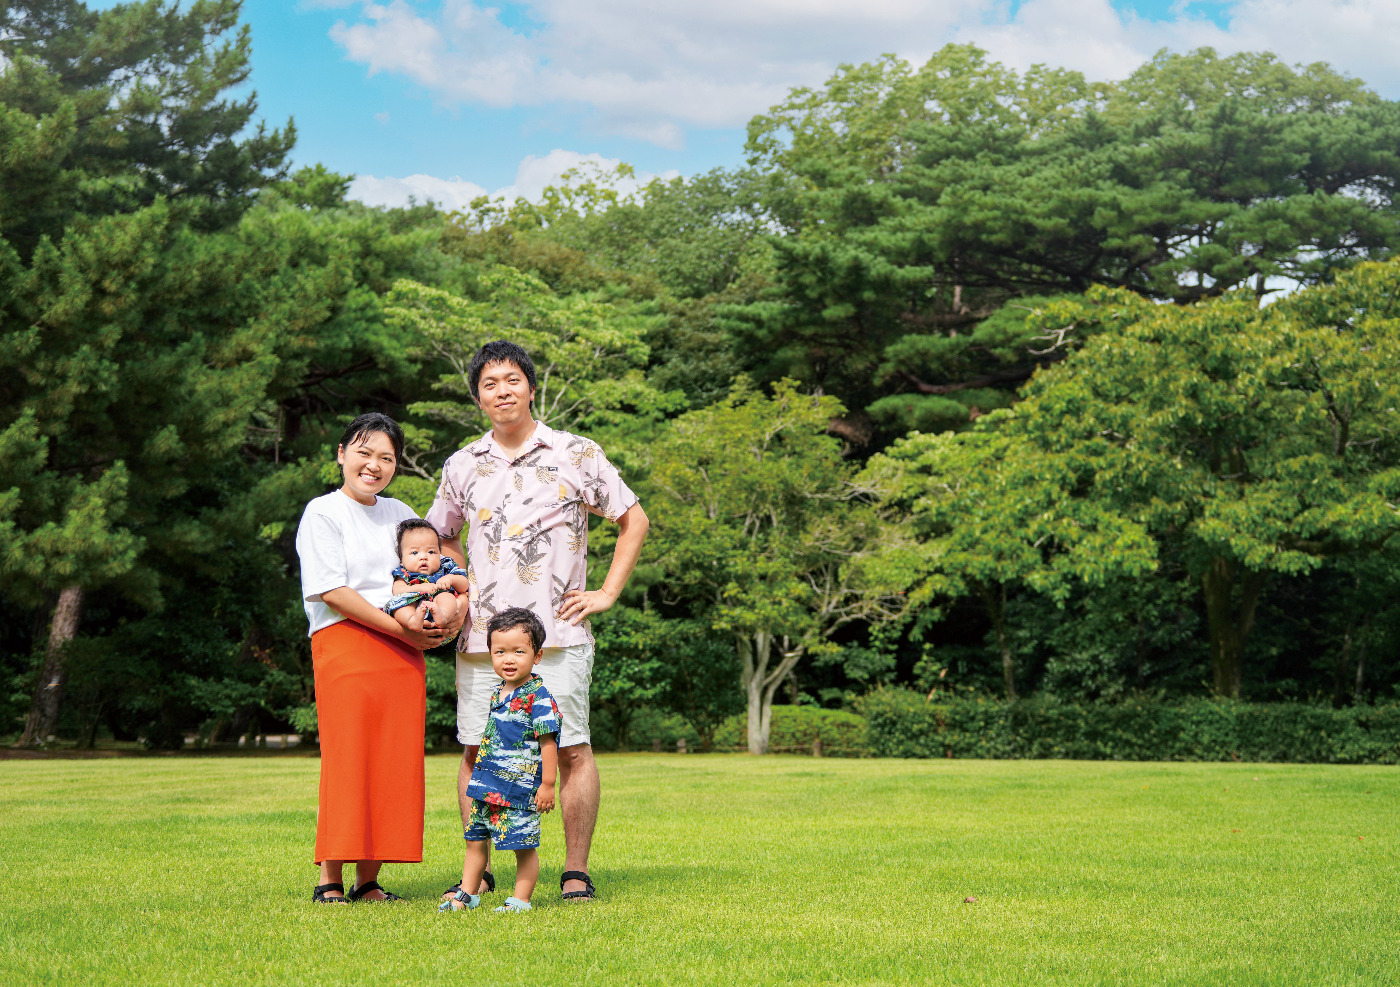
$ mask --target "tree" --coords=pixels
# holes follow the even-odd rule
[[[418,346],[429,348],[448,368],[433,385],[448,400],[414,402],[410,410],[451,427],[450,446],[460,445],[462,438],[488,424],[472,400],[468,375],[471,357],[485,342],[507,337],[529,351],[538,373],[533,416],[551,427],[574,430],[582,428],[623,439],[647,430],[662,412],[679,404],[679,396],[660,393],[645,380],[647,318],[625,302],[615,303],[592,293],[560,297],[537,277],[510,267],[493,266],[483,272],[467,296],[404,279],[396,283],[386,300],[389,323],[411,334]],[[406,464],[420,476],[431,480],[434,472],[422,462],[427,453],[411,449]]]
[[[1155,546],[1141,525],[1099,502],[1074,496],[1092,479],[1092,461],[1071,456],[1049,456],[1016,435],[1001,431],[1006,416],[994,415],[981,420],[977,429],[966,433],[913,434],[895,443],[887,452],[872,458],[861,480],[881,492],[919,546],[906,573],[910,587],[909,606],[920,610],[944,599],[971,596],[982,604],[991,623],[1007,698],[1017,698],[1016,672],[1008,616],[1008,597],[1026,589],[1046,596],[1062,607],[1076,584],[1096,585],[1141,575],[1155,568]],[[930,608],[924,615],[937,619],[940,611]]]
[[[1125,289],[1093,289],[1082,300],[1052,305],[1044,319],[1069,345],[1078,327],[1111,322],[1116,329],[1097,333],[1053,371],[1036,376],[1003,427],[1032,444],[1049,461],[1074,463],[1091,479],[1072,494],[1147,527],[1156,539],[1176,542],[1204,601],[1211,645],[1213,690],[1220,696],[1240,696],[1245,654],[1262,593],[1271,575],[1306,573],[1341,555],[1375,551],[1400,531],[1400,448],[1395,445],[1400,412],[1400,263],[1364,264],[1330,284],[1303,291],[1261,309],[1251,292],[1186,306],[1158,306]]]
[[[1121,84],[1091,84],[1075,73],[1037,69],[1019,76],[969,46],[947,46],[917,71],[896,59],[842,69],[819,91],[800,89],[749,126],[751,160],[776,171],[768,203],[782,234],[773,240],[783,300],[755,302],[737,328],[744,348],[771,355],[768,373],[791,373],[838,394],[888,429],[960,427],[987,410],[1010,403],[1011,391],[1059,355],[1035,338],[1026,317],[1052,296],[1106,284],[1179,304],[1246,286],[1261,295],[1272,278],[1319,284],[1360,260],[1387,257],[1400,243],[1394,196],[1400,177],[1400,106],[1321,65],[1290,69],[1270,55],[1160,54]]]
[[[901,542],[897,532],[885,525],[867,495],[854,484],[854,467],[841,460],[839,441],[825,434],[826,424],[842,410],[833,398],[800,394],[794,381],[780,381],[769,398],[741,379],[722,403],[679,416],[652,449],[646,501],[661,565],[667,570],[664,593],[733,641],[741,669],[740,686],[746,700],[750,752],[766,752],[774,692],[804,656],[832,650],[831,634],[853,622],[895,615],[902,607],[897,574],[888,557]]]

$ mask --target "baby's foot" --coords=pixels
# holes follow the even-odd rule
[[[495,912],[520,912],[533,910],[530,903],[512,896],[505,899],[504,904],[494,909]]]

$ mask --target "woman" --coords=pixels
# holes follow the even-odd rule
[[[391,597],[392,571],[398,563],[394,531],[399,521],[417,516],[407,505],[381,494],[394,476],[404,441],[401,427],[385,414],[371,413],[356,418],[347,428],[337,450],[344,485],[306,505],[297,533],[303,595],[310,628],[321,751],[321,773],[315,856],[321,880],[313,892],[313,902],[398,899],[378,886],[377,877],[382,863],[422,861],[424,804],[425,661],[422,652],[456,635],[461,617],[437,629],[413,632],[379,609]],[[343,882],[343,863],[355,861],[355,885],[347,895]]]

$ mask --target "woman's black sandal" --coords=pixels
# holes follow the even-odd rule
[[[338,882],[334,882],[316,886],[313,890],[313,896],[312,901],[316,903],[345,903],[349,900],[345,896],[345,890],[343,884]],[[341,892],[339,897],[330,897],[326,895],[327,890]]]
[[[387,891],[380,886],[377,881],[372,881],[353,887],[346,897],[350,901],[356,901],[363,900],[372,902],[389,901],[399,901],[404,900],[399,896]],[[363,897],[367,892],[378,890],[384,893],[385,899],[367,899]]]
[[[560,876],[561,896],[562,900],[596,900],[596,890],[587,872],[571,871],[565,871]],[[563,892],[563,885],[570,880],[579,880],[585,882],[586,890]]]
[[[489,870],[483,872],[482,879],[487,886],[487,893],[493,893],[495,890],[495,882],[493,874]],[[447,889],[442,894],[443,898],[450,895],[455,895],[462,890],[460,882]]]

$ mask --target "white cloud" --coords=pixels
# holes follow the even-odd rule
[[[1108,0],[1026,0],[1011,17],[1003,0],[711,0],[707,3],[648,0],[526,0],[520,5],[539,28],[518,30],[503,22],[500,9],[470,0],[441,0],[434,10],[403,0],[360,4],[352,20],[338,22],[331,34],[354,62],[413,79],[445,104],[475,103],[493,107],[542,106],[586,107],[600,129],[674,148],[682,145],[686,128],[738,127],[783,98],[793,86],[820,84],[842,62],[861,62],[893,50],[919,63],[948,41],[973,41],[1009,65],[1022,69],[1037,62],[1079,69],[1095,79],[1121,78],[1163,46],[1182,51],[1208,44],[1222,51],[1273,50],[1288,62],[1325,60],[1391,95],[1400,95],[1400,68],[1389,50],[1400,33],[1400,2],[1392,0],[1237,0],[1228,6],[1228,28],[1191,13],[1196,5],[1183,3],[1171,21],[1151,21],[1117,11]]]
[[[457,177],[446,179],[417,173],[404,178],[357,176],[349,186],[349,197],[371,205],[396,207],[407,205],[411,196],[421,203],[430,200],[449,211],[466,209],[472,200],[489,192],[484,187]],[[577,168],[611,173],[622,162],[596,153],[585,153],[556,149],[543,156],[528,155],[519,163],[514,182],[489,193],[492,198],[503,198],[511,202],[517,197],[537,201],[546,187],[559,184],[565,172]],[[659,175],[638,171],[633,178],[620,180],[615,183],[619,192],[625,196],[657,177],[671,179],[679,173],[672,170]]]

